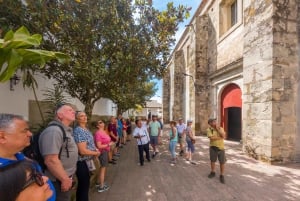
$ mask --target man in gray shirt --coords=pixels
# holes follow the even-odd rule
[[[48,126],[41,134],[39,138],[39,147],[45,163],[47,167],[45,173],[53,183],[55,187],[57,195],[56,201],[69,201],[71,196],[72,178],[76,170],[76,164],[78,157],[78,149],[76,144],[72,136],[72,129],[70,125],[75,119],[75,112],[73,108],[69,105],[66,104],[59,107],[56,112],[55,120],[48,124],[56,124],[61,126],[64,130],[66,135],[65,141],[63,137],[64,135],[62,129],[58,126]]]

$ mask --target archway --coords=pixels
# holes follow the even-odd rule
[[[225,87],[221,95],[221,125],[225,130],[227,134],[227,139],[232,140],[238,141],[241,140],[242,126],[241,120],[242,108],[242,101],[241,97],[242,93],[241,90],[238,85],[234,84],[229,84],[229,85]]]

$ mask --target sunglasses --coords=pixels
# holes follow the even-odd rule
[[[103,124],[105,122],[99,121],[98,124]]]
[[[34,170],[31,175],[29,179],[26,182],[22,189],[24,190],[24,189],[28,187],[32,184],[35,183],[39,186],[43,186],[44,184],[44,182],[43,177],[41,173]]]

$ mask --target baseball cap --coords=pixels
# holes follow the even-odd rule
[[[211,122],[216,120],[216,118],[209,118],[208,120],[208,124],[212,123]]]

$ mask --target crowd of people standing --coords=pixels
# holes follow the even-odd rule
[[[27,122],[22,116],[10,114],[0,114],[0,201],[21,201],[25,200],[40,201],[69,201],[71,196],[71,191],[74,186],[74,178],[77,177],[76,196],[76,201],[89,201],[90,177],[92,171],[97,171],[96,186],[98,192],[103,192],[108,190],[109,186],[105,181],[105,176],[108,165],[116,165],[118,159],[121,155],[120,149],[124,147],[130,139],[131,129],[131,121],[124,119],[121,114],[117,117],[111,117],[108,123],[101,119],[91,123],[97,131],[93,134],[88,126],[87,115],[81,111],[75,112],[71,105],[65,104],[60,106],[56,110],[54,120],[46,127],[40,135],[38,142],[40,152],[44,159],[45,167],[43,171],[40,165],[33,160],[25,157],[21,151],[30,144],[30,140],[32,136]],[[155,158],[159,152],[158,147],[160,143],[162,134],[163,124],[154,114],[152,118],[147,121],[138,118],[135,122],[136,126],[132,134],[136,141],[138,149],[140,166],[144,166],[144,152],[148,162]],[[176,165],[177,155],[184,156],[187,161],[193,162],[192,157],[195,150],[195,136],[193,132],[192,125],[193,121],[189,119],[185,125],[182,118],[177,121],[170,121],[169,142],[169,147],[171,158],[170,162]],[[211,178],[215,177],[215,164],[218,159],[220,165],[220,182],[225,184],[224,171],[224,167],[226,160],[224,146],[225,133],[223,128],[217,125],[216,119],[212,118],[208,120],[209,127],[207,130],[207,135],[210,140],[210,146],[209,153],[211,164],[211,171],[208,177]],[[179,144],[180,149],[178,155],[176,152],[177,142]],[[96,163],[100,163],[100,168],[96,170]],[[150,145],[152,148],[152,154],[150,154]],[[72,127],[73,122],[77,123]],[[31,197],[36,194],[35,198]]]

